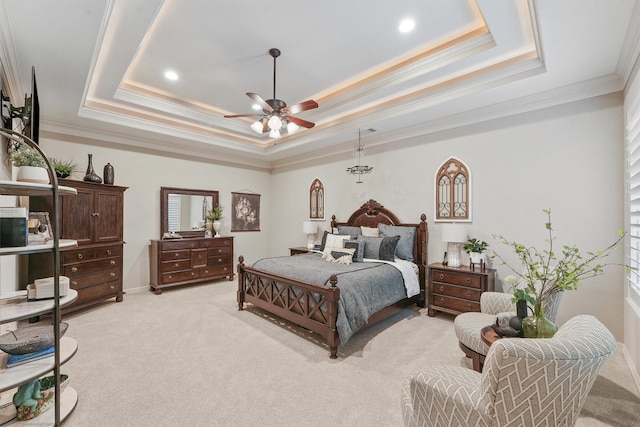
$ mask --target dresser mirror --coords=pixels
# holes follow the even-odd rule
[[[214,191],[166,187],[161,187],[161,237],[168,233],[176,233],[183,237],[203,237],[206,229],[205,224],[206,212],[219,204],[219,195],[218,191]]]

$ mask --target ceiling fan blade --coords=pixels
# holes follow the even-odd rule
[[[318,103],[313,100],[309,100],[302,102],[285,108],[285,110],[289,112],[291,114],[296,114],[300,112],[316,108],[318,108]]]
[[[263,98],[258,95],[254,93],[249,93],[249,92],[245,94],[249,97],[255,102],[264,110],[271,112],[273,111],[273,109]]]
[[[315,123],[310,122],[293,116],[288,116],[289,121],[301,127],[309,128],[309,129],[314,127]]]
[[[255,114],[247,114],[229,115],[224,115],[225,118],[232,118],[249,117],[261,117],[264,115],[262,114],[257,114],[253,113]]]

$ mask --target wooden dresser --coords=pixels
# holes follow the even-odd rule
[[[480,296],[482,292],[494,290],[495,278],[495,270],[488,268],[481,270],[479,266],[472,270],[469,266],[462,266],[458,268],[451,268],[438,263],[428,265],[428,279],[429,283],[428,290],[428,315],[432,317],[439,311],[457,315],[463,312],[480,311]]]
[[[78,291],[78,300],[67,309],[74,310],[114,297],[118,303],[123,300],[123,243],[124,193],[127,187],[64,179],[59,179],[60,185],[76,188],[78,196],[62,198],[60,213],[61,223],[61,238],[77,240],[78,248],[61,249],[61,274],[70,277],[70,287]],[[29,258],[29,280],[31,284],[35,278],[52,276],[51,264],[44,261],[45,254],[32,254]],[[51,197],[30,197],[30,211],[51,211]]]
[[[162,288],[208,281],[221,278],[228,278],[231,282],[234,278],[233,259],[233,237],[203,238],[189,238],[173,240],[152,240],[150,248],[150,290],[157,294],[162,294]]]

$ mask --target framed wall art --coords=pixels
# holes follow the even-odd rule
[[[231,194],[232,209],[231,216],[231,232],[254,231],[260,231],[260,194],[233,192]]]

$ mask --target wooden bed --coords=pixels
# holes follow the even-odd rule
[[[337,349],[340,341],[336,326],[340,293],[339,283],[335,275],[331,276],[330,286],[306,282],[256,269],[244,264],[244,257],[240,255],[238,266],[238,288],[237,295],[238,309],[243,311],[245,303],[249,303],[273,314],[317,333],[328,343],[331,359],[337,358]],[[426,277],[428,233],[426,217],[423,213],[418,224],[402,224],[393,213],[374,200],[369,200],[353,213],[347,222],[337,222],[334,214],[331,224],[332,231],[342,225],[375,227],[380,223],[416,227],[416,236],[414,246],[414,263],[418,265],[419,275],[420,293],[410,298],[406,298],[371,315],[361,330],[396,313],[411,304],[418,304],[421,308],[426,306]]]

